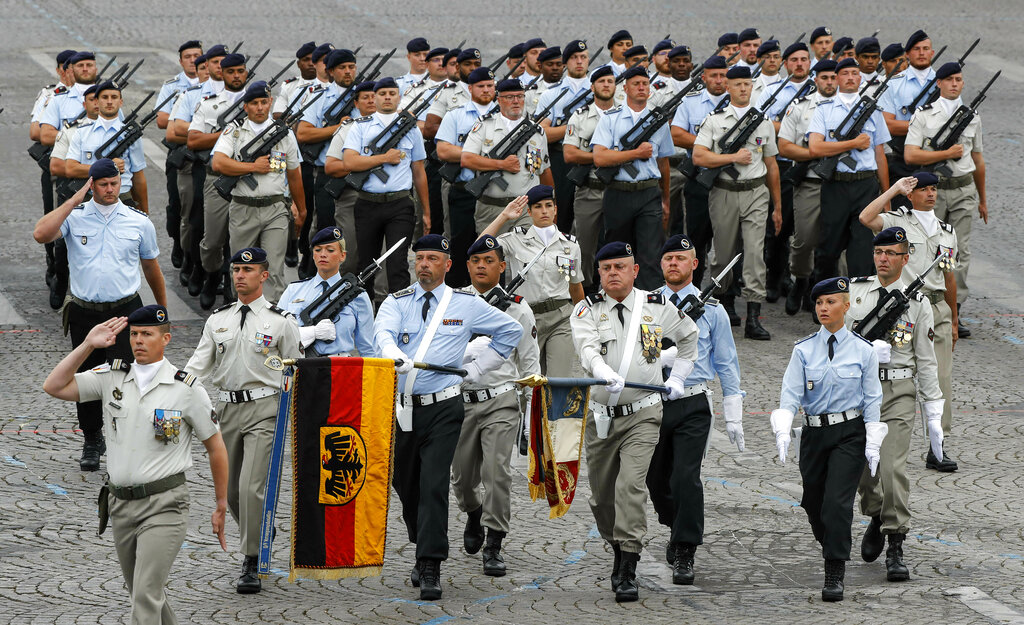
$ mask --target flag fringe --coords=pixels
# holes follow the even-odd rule
[[[288,581],[293,582],[299,579],[303,579],[327,581],[355,577],[380,577],[382,574],[383,565],[369,565],[371,566],[317,569],[301,567],[297,568],[292,568],[289,575]]]

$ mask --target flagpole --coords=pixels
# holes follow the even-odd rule
[[[552,386],[562,387],[581,386],[601,386],[609,384],[608,380],[595,378],[551,378],[537,375],[533,375],[516,381],[516,383],[533,387],[545,384]],[[669,394],[669,389],[664,386],[625,381],[624,386],[627,388],[632,388],[665,394]]]
[[[289,364],[283,371],[278,413],[275,423],[274,436],[267,476],[262,516],[258,565],[258,574],[265,579],[270,573],[270,563],[273,541],[276,533],[274,524],[280,489],[285,441],[286,443],[294,375],[294,368]]]

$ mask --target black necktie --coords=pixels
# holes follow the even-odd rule
[[[430,309],[430,303],[433,296],[431,292],[426,292],[424,295],[424,302],[422,308],[422,317],[423,321],[426,321],[429,309]]]
[[[680,299],[677,293],[673,293],[670,297],[670,302],[675,306],[678,308],[680,301]]]
[[[623,303],[619,303],[615,305],[620,323],[624,328],[625,321],[624,320],[624,311],[625,307]]]
[[[834,356],[834,348],[837,341],[835,335],[831,335],[827,341],[828,345],[828,355],[830,362]]]
[[[320,283],[320,286],[322,290],[322,293],[327,291],[327,290],[329,286],[328,282],[325,280]]]
[[[250,312],[251,308],[247,305],[242,305],[240,308],[241,315],[240,330],[244,330],[244,325],[247,314]]]

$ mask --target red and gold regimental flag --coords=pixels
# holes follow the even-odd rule
[[[396,374],[393,360],[333,357],[297,360],[293,396],[293,507],[290,581],[298,577],[316,579],[376,576],[381,574],[384,556],[392,465]]]
[[[589,399],[589,386],[551,386],[545,383],[534,388],[531,402],[529,468],[528,474],[531,498],[535,500],[542,495],[546,497],[550,510],[550,518],[559,518],[568,512],[576,491]]]

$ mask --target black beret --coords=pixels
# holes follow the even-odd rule
[[[342,242],[344,239],[342,231],[339,227],[334,226],[332,227],[327,227],[320,230],[310,239],[310,249],[316,246],[328,243]]]
[[[646,68],[639,64],[637,64],[623,72],[622,77],[622,82],[625,82],[635,77],[642,77],[649,80],[649,76]]]
[[[908,51],[912,48],[918,43],[924,40],[929,39],[928,35],[922,30],[917,30],[909,37],[905,46],[903,47]]]
[[[266,81],[255,81],[248,85],[242,97],[244,103],[248,103],[259,98],[271,98],[271,90]]]
[[[499,241],[491,235],[485,234],[476,240],[467,250],[467,257],[496,250],[502,249]]]
[[[955,74],[962,73],[962,67],[957,61],[953,61],[945,63],[936,70],[936,79],[944,79]]]
[[[438,47],[440,48],[435,48],[429,51],[426,58],[428,60],[438,56],[442,56],[448,53],[450,49],[442,47]]]
[[[672,59],[678,56],[693,56],[689,46],[683,45],[679,45],[672,48],[668,53],[668,58]]]
[[[481,59],[481,54],[479,50],[475,48],[469,48],[463,50],[458,53],[457,62],[462,63],[468,61]]]
[[[208,60],[218,57],[226,56],[229,52],[226,46],[222,44],[216,44],[206,51],[205,56]]]
[[[694,248],[690,240],[685,236],[681,234],[670,236],[661,249],[661,255],[663,256],[668,253],[673,252],[682,252],[694,250]]]
[[[518,43],[510,47],[508,54],[508,59],[519,59],[524,57],[525,51],[523,47],[524,43]]]
[[[738,36],[738,42],[741,43],[761,38],[761,36],[756,28],[747,28],[740,32]]]
[[[364,81],[352,87],[354,93],[369,92],[374,92],[375,81]]]
[[[840,276],[823,280],[814,285],[811,291],[811,299],[816,300],[819,296],[840,293],[849,293],[849,278]]]
[[[527,194],[528,200],[528,204],[531,206],[545,199],[552,199],[554,195],[554,188],[548,185],[540,184],[529,189]]]
[[[610,242],[603,246],[595,255],[595,260],[598,261],[628,257],[633,257],[633,251],[632,246],[627,243],[621,242]]]
[[[938,185],[938,176],[932,172],[924,171],[919,171],[911,175],[918,181],[915,189],[920,189],[925,187]]]
[[[727,65],[725,57],[717,54],[711,57],[710,57],[703,63],[703,67],[705,70],[714,69],[726,69]]]
[[[571,56],[577,53],[588,50],[586,42],[578,39],[569,42],[563,49],[562,56],[563,63],[567,63]]]
[[[890,61],[902,55],[904,52],[902,45],[898,43],[892,43],[882,50],[881,55],[881,61]]]
[[[800,51],[810,52],[806,44],[802,42],[796,42],[787,47],[782,55],[783,59],[788,59],[788,57]]]
[[[195,59],[194,63],[197,68],[200,65],[205,64],[209,61],[205,54],[201,54],[200,56]]]
[[[728,70],[726,76],[727,79],[751,79],[751,73],[750,68],[744,65],[739,65],[737,64]]]
[[[540,62],[544,62],[555,59],[560,59],[562,55],[561,47],[556,46],[546,48],[538,54],[537,61]]]
[[[641,45],[635,45],[626,50],[624,54],[624,58],[628,58],[639,55],[648,56],[647,50],[645,46]]]
[[[866,37],[857,41],[855,48],[856,55],[865,54],[880,53],[880,44],[877,38],[873,37]]]
[[[83,97],[87,97],[90,95],[94,95],[98,94],[99,88],[102,83],[97,83],[89,86],[83,93]]]
[[[818,38],[830,36],[832,35],[831,29],[826,26],[819,26],[813,30],[809,40],[813,44]]]
[[[837,62],[835,71],[838,72],[844,69],[852,67],[859,69],[859,66],[855,59],[849,57],[845,57]]]
[[[57,64],[62,66],[72,57],[78,52],[74,50],[66,49],[57,54],[56,59]]]
[[[94,162],[89,169],[89,175],[94,181],[105,178],[118,177],[121,175],[115,163],[111,159],[103,158]]]
[[[655,44],[652,50],[651,55],[653,56],[658,54],[663,51],[672,50],[675,46],[675,42],[670,39],[664,39]]]
[[[316,50],[317,45],[312,41],[311,41],[304,44],[297,50],[295,55],[297,59],[301,59],[305,56],[310,55]]]
[[[496,92],[501,93],[517,91],[526,91],[521,81],[517,78],[508,78],[498,82],[496,86]]]
[[[73,54],[68,60],[68,65],[73,65],[79,62],[87,60],[95,60],[95,56],[94,53],[86,51],[80,51]]]
[[[466,83],[471,85],[490,80],[494,80],[494,73],[487,67],[482,66],[473,70],[467,77]]]
[[[906,231],[901,227],[891,227],[882,230],[873,238],[873,246],[879,246],[896,245],[907,241]]]
[[[262,248],[256,247],[249,247],[238,250],[231,258],[230,262],[233,264],[258,264],[267,262],[267,254]]]
[[[93,86],[97,87],[96,88],[94,93],[98,96],[102,91],[111,90],[121,91],[121,88],[114,82],[110,80],[106,80]]]
[[[717,44],[720,48],[731,45],[738,45],[739,41],[738,34],[733,32],[723,34],[719,38]]]
[[[426,39],[421,37],[417,37],[407,42],[407,52],[413,53],[429,51],[430,47]]]
[[[197,40],[190,40],[181,44],[178,49],[179,55],[186,50],[195,48],[202,49],[202,45],[201,41]]]
[[[316,47],[312,53],[312,60],[314,63],[319,61],[325,57],[330,51],[334,50],[333,44],[329,43],[323,43]]]
[[[612,35],[609,40],[607,46],[609,48],[613,47],[617,43],[624,40],[631,40],[633,39],[630,33],[626,30],[619,30]]]
[[[221,59],[221,68],[224,69],[239,66],[245,66],[246,60],[244,55],[237,53],[229,53]]]
[[[325,58],[324,61],[326,69],[332,69],[343,63],[355,63],[356,59],[355,55],[351,50],[345,49],[334,49],[329,52]]]
[[[614,76],[614,72],[611,66],[606,64],[594,70],[590,75],[590,79],[592,83],[597,81],[597,80],[606,76]]]
[[[436,234],[429,234],[422,237],[412,245],[413,252],[426,251],[439,251],[447,254],[450,253],[450,244],[448,239],[442,235]]]
[[[130,326],[156,326],[166,324],[170,322],[167,310],[165,307],[158,304],[152,304],[138,308],[128,315],[127,321]]]
[[[522,49],[524,54],[528,51],[537,48],[547,48],[546,43],[540,38],[531,38],[522,44]]]
[[[854,47],[853,39],[849,37],[842,37],[834,41],[833,46],[833,54],[838,55]]]
[[[835,72],[837,64],[835,60],[825,58],[817,63],[811,70],[817,73],[826,72]]]
[[[460,55],[463,50],[457,48],[451,49],[445,53],[443,60],[443,64],[447,65],[447,64],[452,58],[456,58]]]
[[[780,45],[779,41],[775,40],[766,40],[759,46],[756,54],[759,57],[772,52],[780,51]]]
[[[374,85],[374,92],[384,89],[398,89],[398,85],[394,78],[390,77],[385,77],[381,79],[376,81]]]

